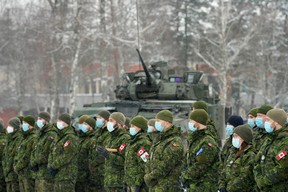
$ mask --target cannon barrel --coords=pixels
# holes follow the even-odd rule
[[[146,81],[148,86],[151,86],[152,84],[152,78],[144,62],[140,53],[139,49],[136,49],[137,52],[141,62],[143,68],[146,76]]]

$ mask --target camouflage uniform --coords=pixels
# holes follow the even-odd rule
[[[256,156],[255,161],[254,170],[253,168],[254,177],[258,187],[262,191],[286,191],[288,187],[288,181],[287,183],[288,173],[288,160],[287,156],[288,146],[287,147],[288,139],[288,131],[286,127],[284,127],[279,130],[269,134],[269,137],[266,138],[264,142]]]
[[[182,142],[180,137],[181,133],[179,129],[172,125],[166,132],[160,132],[159,135],[152,146],[149,154],[149,158],[146,164],[145,171],[145,177],[144,175],[145,182],[148,186],[150,192],[170,192],[181,191],[180,183],[179,180],[182,164],[184,149]]]
[[[221,164],[225,162],[226,162],[227,158],[230,156],[231,152],[232,150],[233,152],[232,140],[232,136],[229,136],[229,138],[227,138],[225,143],[221,150],[220,155]]]
[[[1,128],[0,126],[0,162],[2,162],[2,160],[6,141],[6,134],[4,133],[4,129],[3,124]],[[5,179],[3,171],[2,163],[0,165],[0,191],[6,191],[6,186]]]
[[[16,173],[14,172],[13,165],[14,159],[21,141],[22,139],[22,135],[19,130],[17,131],[6,135],[6,144],[3,153],[2,162],[3,170],[5,178],[7,192],[14,191],[19,191],[18,177]]]
[[[230,155],[225,161],[223,169],[219,177],[219,188],[225,188],[227,191],[232,192],[245,191],[250,192],[254,190],[255,188],[255,182],[253,176],[253,165],[255,154],[251,145],[248,145],[247,147],[241,155],[240,157],[236,158],[236,155],[237,149],[233,147],[233,151]]]
[[[53,126],[49,124],[47,124],[42,128],[38,131],[36,140],[35,140],[34,144],[34,148],[31,154],[30,163],[31,169],[33,172],[32,176],[35,178],[35,191],[44,192],[46,191],[49,192],[53,191],[54,185],[53,177],[48,173],[47,165],[48,163],[48,157],[50,153],[51,149],[51,148],[58,137],[58,133],[56,128]]]
[[[79,138],[78,155],[78,169],[76,187],[76,191],[90,191],[88,186],[89,184],[89,179],[88,181],[89,175],[89,170],[88,159],[89,151],[91,147],[91,140],[92,136],[94,136],[93,132],[90,132],[84,133],[81,131],[83,133],[78,134]]]
[[[106,127],[102,127],[104,128],[97,128],[91,135],[91,145],[93,144],[89,151],[88,159],[89,173],[89,191],[93,191],[93,192],[97,191],[102,192],[104,191],[104,170],[105,158],[99,154],[100,153],[96,151],[96,147],[99,146],[107,146],[110,135]]]
[[[253,129],[253,139],[252,144],[255,151],[256,152],[258,152],[263,144],[266,136],[267,136],[267,134],[264,128],[259,128],[257,127]]]
[[[185,169],[182,174],[185,181],[185,185],[188,187],[186,191],[217,191],[218,174],[217,172],[219,164],[218,156],[219,150],[218,145],[210,131],[208,129],[196,130],[193,135],[188,140],[189,145],[188,152],[186,156],[186,165]]]
[[[122,191],[123,184],[124,178],[124,169],[125,153],[128,142],[129,144],[130,137],[127,133],[127,131],[123,128],[117,128],[116,130],[112,131],[110,136],[108,140],[108,144],[106,148],[118,149],[118,152],[109,153],[109,157],[105,160],[105,164],[104,183],[106,189],[107,187],[107,191]]]
[[[138,187],[142,191],[149,191],[144,189],[148,187],[146,187],[144,182],[145,168],[145,164],[147,160],[145,156],[146,151],[148,155],[151,145],[151,143],[147,137],[145,133],[141,132],[131,137],[131,140],[129,145],[128,145],[125,157],[125,164],[124,168],[125,172],[124,180],[128,187],[130,188],[134,188]]]
[[[26,192],[34,191],[35,185],[35,181],[32,177],[30,167],[29,167],[31,152],[33,149],[33,145],[37,137],[35,129],[31,129],[33,130],[27,132],[23,132],[23,137],[14,160],[14,171],[18,174],[20,191],[28,191]]]
[[[55,175],[54,192],[66,191],[65,192],[71,191],[75,191],[75,185],[77,177],[77,173],[78,167],[77,169],[78,150],[77,152],[78,144],[78,138],[75,134],[73,128],[69,126],[59,131],[59,138],[54,144],[48,159],[48,169],[52,175]]]

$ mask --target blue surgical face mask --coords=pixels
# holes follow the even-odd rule
[[[235,148],[239,149],[241,145],[240,140],[239,138],[234,138],[233,136],[232,140],[232,144]]]
[[[88,126],[83,124],[81,124],[81,130],[84,134],[85,133],[88,131]]]
[[[147,132],[150,133],[154,132],[153,131],[153,127],[152,126],[148,126]]]
[[[190,131],[194,132],[198,129],[196,128],[195,127],[195,123],[191,122],[188,122],[188,127]]]
[[[255,123],[256,121],[256,126],[260,128],[264,128],[264,125],[263,118],[260,117],[256,117]]]
[[[63,123],[63,122],[58,121],[57,124],[57,128],[60,130],[64,129],[65,127]]]
[[[226,125],[226,134],[230,136],[234,133],[233,132],[234,126],[230,125]]]
[[[99,128],[103,127],[104,123],[105,122],[101,119],[97,118],[96,123],[96,127]]]
[[[247,123],[252,129],[255,125],[255,123],[254,119],[250,118],[248,118]]]
[[[36,123],[37,125],[40,129],[43,128],[44,124],[43,120],[38,119]]]
[[[155,121],[155,127],[157,131],[162,132],[163,132],[164,128],[164,127],[161,122],[157,121],[156,123]]]
[[[107,129],[110,133],[111,132],[115,130],[114,125],[114,123],[112,122],[108,122],[107,125]]]
[[[266,121],[264,125],[264,127],[267,133],[271,133],[275,130],[271,127],[271,122]]]
[[[22,129],[25,133],[26,132],[29,130],[29,124],[27,123],[23,123],[22,125]]]
[[[131,127],[129,130],[130,135],[134,136],[135,135],[138,133],[135,128]]]

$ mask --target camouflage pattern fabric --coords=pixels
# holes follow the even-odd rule
[[[89,132],[85,133],[84,135],[84,133],[79,137],[80,143],[79,141],[78,152],[78,171],[77,176],[76,191],[84,191],[87,187],[89,184],[89,162],[88,157],[91,146],[92,145],[91,140],[94,135],[93,132]]]
[[[232,144],[232,136],[229,136],[229,138],[227,138],[224,144],[220,153],[220,158],[221,164],[225,162],[226,162],[227,159],[233,151],[234,149],[232,148],[234,148]]]
[[[180,137],[181,133],[179,128],[173,126],[165,132],[160,132],[154,144],[153,144],[149,153],[149,158],[146,164],[144,180],[148,187],[150,192],[158,192],[181,191],[181,187],[179,179],[180,174],[183,161],[184,153],[184,148]]]
[[[36,167],[36,169],[32,174],[33,178],[42,180],[44,179],[51,180],[54,178],[48,172],[47,166],[48,162],[48,157],[50,153],[52,147],[54,143],[58,138],[58,132],[56,128],[52,125],[48,124],[49,125],[46,125],[38,131],[36,139],[34,143],[34,148],[31,154],[30,161],[30,166],[32,167]],[[35,188],[38,188],[36,184],[40,182],[36,182]],[[41,190],[45,190],[42,187]]]
[[[18,183],[18,176],[15,172],[13,168],[13,164],[15,156],[17,153],[18,148],[22,139],[22,134],[18,131],[11,133],[6,135],[6,144],[3,153],[2,161],[3,171],[5,178],[6,183],[9,184],[6,182],[14,182],[14,181]],[[7,188],[8,190],[8,186],[7,184]]]
[[[37,135],[35,129],[31,129],[33,130],[26,132],[22,132],[23,136],[16,154],[14,160],[14,171],[18,174],[20,191],[25,191],[29,192],[30,191],[34,191],[35,183],[34,179],[32,179],[32,177],[30,167],[30,158]]]
[[[117,149],[119,151],[117,152],[110,152],[109,158],[105,159],[105,164],[104,183],[105,189],[106,187],[109,192],[109,188],[113,188],[110,190],[115,190],[118,188],[122,189],[124,182],[124,170],[125,152],[128,144],[130,140],[130,136],[128,135],[126,130],[123,129],[125,128],[118,128],[109,134],[112,134],[109,138],[107,148]]]
[[[288,185],[287,179],[288,177],[288,159],[287,155],[288,149],[288,132],[286,127],[272,133],[265,139],[265,141],[261,147],[255,158],[255,163],[253,171],[255,180],[260,191],[287,191]]]
[[[253,137],[252,144],[255,151],[258,152],[263,144],[266,136],[268,135],[264,128],[259,128],[257,127],[253,129]]]
[[[255,187],[256,184],[253,176],[253,172],[254,160],[255,154],[252,146],[248,145],[246,149],[243,152],[240,157],[236,158],[236,153],[239,149],[234,148],[233,153],[231,153],[224,164],[225,166],[221,172],[221,173],[219,177],[219,189],[224,188],[228,191],[230,192],[247,191],[252,191],[256,188]]]
[[[145,133],[140,132],[134,136],[132,136],[129,145],[128,145],[125,157],[125,164],[124,168],[125,172],[124,180],[128,187],[132,188],[137,186],[143,188],[144,190],[145,186],[144,180],[145,170],[145,163],[147,162],[150,148],[151,147],[151,143]]]
[[[218,145],[208,129],[199,130],[195,131],[191,138],[189,136],[188,141],[189,145],[188,152],[186,156],[186,163],[185,168],[182,173],[184,179],[187,186],[187,191],[217,191],[218,173],[217,171],[219,167],[219,161],[218,156],[219,150]]]
[[[110,135],[106,127],[102,127],[104,128],[97,128],[91,135],[91,145],[92,145],[89,151],[88,158],[89,176],[88,177],[89,182],[89,186],[88,186],[90,191],[104,191],[104,170],[105,158],[97,152],[96,147],[101,146],[107,146],[107,143],[109,139]]]
[[[207,123],[207,128],[210,132],[212,134],[210,134],[214,139],[218,144],[220,139],[221,138],[219,138],[216,127],[213,120],[211,119],[209,119]]]
[[[53,192],[54,190],[54,180],[46,179],[38,179],[36,180],[35,181],[35,192]]]
[[[6,141],[6,135],[4,133],[0,133],[0,162],[2,162],[3,155],[4,150]],[[4,175],[3,170],[2,163],[0,165],[0,191],[6,191],[6,184]]]
[[[10,182],[6,182],[6,192],[19,192],[19,185],[18,181],[8,181]]]
[[[69,127],[63,129],[63,130],[59,131],[59,138],[54,144],[48,159],[48,169],[50,169],[57,170],[55,175],[55,179],[54,190],[59,192],[58,188],[62,187],[60,191],[69,191],[71,187],[75,189],[75,183],[76,183],[78,167],[77,168],[78,150],[77,152],[78,146],[78,138],[72,128],[69,125]],[[67,186],[67,190],[62,190],[65,186],[60,187],[62,182],[66,187]],[[65,184],[69,183],[72,186],[69,186]]]

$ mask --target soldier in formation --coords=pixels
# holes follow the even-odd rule
[[[228,139],[224,146],[219,149],[219,139],[214,123],[207,113],[209,108],[203,100],[194,103],[187,119],[188,138],[181,138],[181,128],[174,125],[172,112],[168,110],[159,111],[154,118],[148,120],[141,115],[132,117],[130,122],[126,121],[125,114],[119,112],[99,111],[95,117],[83,114],[78,120],[78,126],[71,127],[72,117],[67,114],[62,114],[58,117],[56,122],[50,122],[50,114],[46,112],[40,112],[35,120],[32,116],[22,116],[11,118],[7,123],[7,128],[0,119],[0,149],[2,166],[0,170],[0,191],[29,191],[54,192],[65,191],[120,192],[124,191],[135,192],[171,192],[184,190],[189,191],[218,191],[222,192],[245,191],[287,191],[288,168],[287,145],[288,141],[287,114],[281,109],[274,109],[267,104],[251,109],[248,114],[247,124],[244,124],[242,117],[235,115],[230,116],[225,127]],[[184,144],[188,143],[187,150],[184,150]]]

